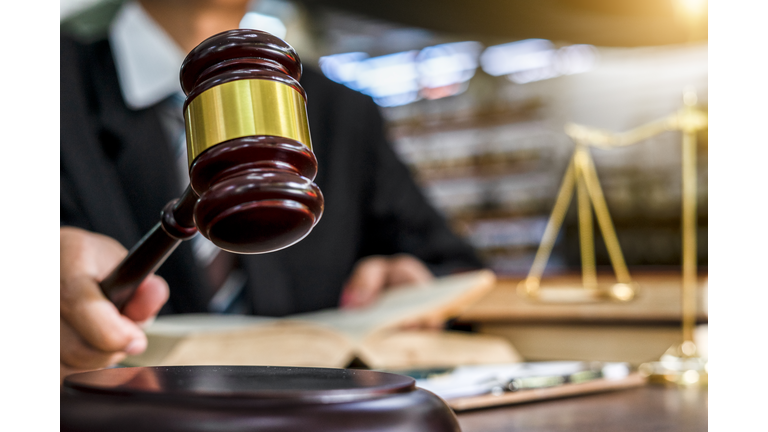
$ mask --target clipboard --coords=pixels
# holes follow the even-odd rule
[[[632,372],[628,364],[624,363],[574,362],[541,362],[466,366],[440,371],[429,371],[417,377],[417,385],[436,394],[445,400],[450,407],[457,412],[490,407],[516,404],[626,389],[644,385],[647,381],[646,377],[636,372]]]

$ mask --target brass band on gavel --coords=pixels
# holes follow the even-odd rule
[[[225,141],[248,136],[276,136],[290,138],[312,150],[305,100],[302,94],[294,88],[281,82],[255,79],[228,82],[211,88],[201,93],[188,104],[184,113],[187,134],[188,160],[190,165],[203,151]]]

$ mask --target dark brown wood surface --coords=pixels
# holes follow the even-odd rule
[[[707,389],[666,387],[659,385],[647,385],[640,388],[533,403],[465,412],[458,414],[458,420],[463,432],[499,432],[503,431],[550,432],[611,431],[634,432],[669,432],[708,431],[708,396]]]

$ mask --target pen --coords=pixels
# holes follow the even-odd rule
[[[589,381],[596,379],[602,378],[602,371],[598,369],[594,370],[589,369],[580,371],[567,375],[539,376],[524,377],[514,378],[509,381],[506,386],[506,390],[511,391],[516,391],[532,389],[552,387],[569,383],[579,383]]]

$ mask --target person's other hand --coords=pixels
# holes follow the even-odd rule
[[[167,283],[159,276],[151,275],[140,285],[121,313],[103,294],[98,285],[126,255],[127,251],[114,239],[73,227],[61,227],[60,235],[60,380],[72,373],[102,368],[116,364],[128,355],[138,354],[146,350],[147,340],[139,325],[154,317],[167,300],[169,292]]]
[[[351,275],[343,288],[340,301],[340,308],[352,308],[365,306],[371,304],[386,288],[400,285],[426,283],[435,278],[423,262],[411,255],[403,254],[389,256],[369,256],[358,261]]]

